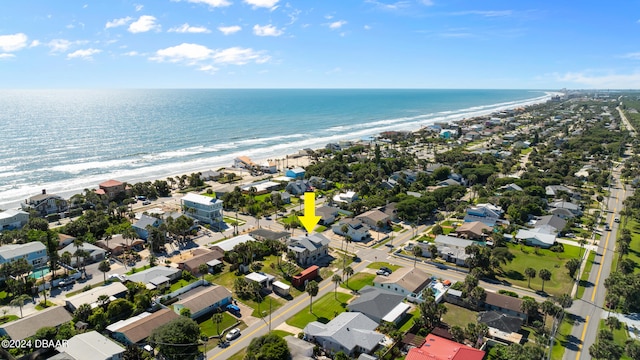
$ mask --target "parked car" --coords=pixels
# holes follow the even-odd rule
[[[389,276],[390,273],[387,272],[381,269],[377,271],[376,274],[379,275],[385,276]]]
[[[59,286],[62,287],[74,284],[77,281],[73,278],[64,278],[59,282]]]
[[[393,272],[392,270],[387,267],[383,266],[384,267],[380,267],[380,270],[384,271],[390,274]]]
[[[146,201],[143,201],[143,205],[150,205],[151,203],[152,202],[148,200],[144,200]]]
[[[605,224],[605,228],[604,226],[605,231],[610,231],[610,226],[607,224]]]
[[[228,341],[235,339],[241,335],[240,329],[239,328],[235,328],[228,332],[225,339]]]

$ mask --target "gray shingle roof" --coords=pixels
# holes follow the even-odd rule
[[[315,321],[309,324],[305,327],[304,332],[310,336],[331,338],[333,342],[341,345],[345,348],[351,351],[358,346],[370,350],[374,348],[385,336],[375,331],[378,324],[363,314],[355,312],[346,312],[339,315],[327,324],[323,324]]]
[[[360,290],[360,296],[351,302],[347,307],[351,311],[360,312],[370,317],[375,320],[381,319],[403,301],[404,296],[384,289],[373,287],[368,285]]]

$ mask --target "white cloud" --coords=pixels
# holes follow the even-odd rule
[[[131,20],[132,22],[133,18],[127,16],[127,17],[115,19],[106,23],[105,26],[106,29],[111,28],[127,25]]]
[[[372,27],[368,25],[364,25],[363,29],[364,28],[366,30],[370,30]]]
[[[328,25],[330,29],[338,29],[347,24],[347,21],[341,20],[333,22]]]
[[[27,46],[28,38],[26,34],[22,33],[17,33],[10,35],[0,35],[0,51],[11,52],[19,50]]]
[[[77,50],[71,53],[67,54],[67,59],[79,58],[87,60],[91,60],[93,55],[96,54],[103,52],[99,49],[89,48],[90,49]]]
[[[65,39],[55,39],[50,41],[47,45],[51,50],[51,52],[64,52],[68,50],[73,44],[73,43]]]
[[[128,31],[132,33],[138,33],[147,32],[153,30],[159,30],[161,25],[156,24],[156,17],[149,15],[141,15],[139,19],[129,25]]]
[[[513,15],[513,11],[511,10],[469,10],[471,11],[467,11],[455,12],[451,14],[454,15],[476,15],[486,17],[505,17]]]
[[[634,89],[638,87],[638,83],[640,83],[640,72],[637,72],[629,74],[622,74],[610,73],[602,75],[595,75],[582,72],[568,72],[562,75],[558,74],[554,74],[557,81],[574,84],[580,84],[581,87],[586,87],[603,89],[607,88],[618,89]]]
[[[214,74],[219,70],[218,68],[213,66],[214,65],[203,65],[198,68],[199,71],[201,71],[205,72],[209,74]]]
[[[432,0],[422,0],[420,1],[423,5],[427,6],[431,6],[435,4],[434,3]]]
[[[232,26],[225,26],[227,27],[222,26],[218,27],[218,30],[222,32],[224,35],[228,35],[233,34],[240,31],[242,29],[240,26],[236,25]]]
[[[274,8],[279,1],[280,0],[244,0],[244,2],[248,4],[253,6],[253,8],[259,8],[257,7],[267,8],[275,10]]]
[[[14,58],[15,56],[14,54],[6,53],[0,53],[0,59],[5,59]]]
[[[325,15],[324,18],[328,20],[334,19],[333,18],[334,16],[332,15]]]
[[[640,52],[637,52],[633,53],[629,53],[622,56],[622,58],[634,59],[635,60],[640,60]]]
[[[261,26],[256,24],[255,26],[254,24],[253,30],[254,34],[258,36],[279,36],[283,34],[283,31],[270,24],[268,25]]]
[[[183,63],[189,66],[197,66],[203,71],[214,71],[214,64],[239,65],[243,65],[252,62],[259,64],[265,63],[270,60],[269,56],[260,51],[256,51],[250,48],[245,48],[235,47],[224,49],[218,49],[214,50],[202,45],[190,43],[183,43],[179,45],[158,50],[154,56],[149,58],[150,60],[160,62]]]
[[[382,10],[390,11],[394,11],[407,8],[411,6],[410,5],[409,1],[398,1],[394,3],[385,3],[374,0],[366,0],[366,2],[374,5],[378,8]]]
[[[130,51],[125,53],[121,54],[124,56],[136,56],[141,55],[136,51]]]
[[[168,32],[187,33],[210,33],[211,31],[205,27],[191,26],[187,23],[186,23],[182,25],[181,26],[169,29]]]
[[[205,4],[211,7],[226,7],[231,5],[232,4],[230,1],[226,0],[186,0],[187,2],[192,3],[201,4]]]
[[[40,45],[41,44],[39,40],[33,40],[29,46],[30,47],[35,47]]]
[[[137,12],[141,11],[144,7],[144,5],[138,4],[133,5],[135,6],[135,11]]]

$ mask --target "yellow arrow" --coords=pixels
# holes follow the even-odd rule
[[[304,216],[299,217],[299,219],[307,231],[307,233],[311,233],[319,221],[321,217],[315,215],[315,193],[311,192],[304,192]]]

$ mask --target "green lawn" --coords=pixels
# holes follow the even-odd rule
[[[625,257],[637,263],[636,264],[634,273],[640,272],[640,223],[633,219],[629,218],[626,222],[625,228],[630,229],[632,238],[629,249],[629,254]],[[611,242],[614,239],[610,239]]]
[[[217,330],[217,325],[212,321],[212,317],[210,316],[204,316],[198,319],[197,320],[202,333],[210,337],[218,335]],[[238,319],[226,312],[222,312],[223,317],[223,321],[219,324],[219,328],[221,333],[226,329],[234,325],[238,320]]]
[[[1,317],[0,318],[0,324],[4,324],[18,319],[20,318],[16,315],[6,315]]]
[[[376,276],[375,274],[363,273],[357,273],[348,279],[348,287],[346,281],[341,283],[340,287],[347,289],[356,290],[361,290],[364,286],[369,285],[373,285],[373,280]]]
[[[8,297],[8,293],[7,292],[3,290],[4,291],[0,291],[0,305],[8,305],[11,300],[12,299]]]
[[[313,321],[318,321],[322,323],[327,323],[338,314],[346,311],[346,307],[347,303],[353,296],[349,294],[338,292],[335,296],[337,296],[337,301],[335,298],[333,292],[331,292],[318,299],[314,299],[312,308],[313,312],[309,312],[309,308],[307,307],[296,314],[286,321],[287,324],[302,329],[309,323]]]
[[[472,311],[463,307],[448,303],[444,304],[447,309],[447,313],[442,316],[442,321],[446,323],[451,327],[455,326],[459,326],[465,329],[468,323],[477,323],[478,312]]]
[[[36,310],[40,311],[50,307],[56,306],[56,304],[48,300],[47,300],[45,305],[44,301],[40,301],[35,307]]]
[[[140,268],[131,268],[131,270],[125,273],[127,275],[131,275],[136,273],[150,268],[151,266],[148,264]]]
[[[623,323],[619,329],[613,329],[613,341],[624,349],[626,340],[629,338],[628,333]],[[608,329],[605,322],[605,319],[601,319],[599,323],[599,330],[604,329]],[[624,354],[619,360],[633,360]]]
[[[290,335],[295,336],[295,335],[285,331],[281,330],[272,330],[271,333],[276,335],[282,338],[283,338]]]
[[[172,292],[177,290],[185,286],[198,280],[199,280],[199,278],[195,278],[191,281],[188,281],[183,279],[179,279],[178,281],[174,283],[170,286],[170,291],[168,292]]]
[[[385,267],[387,267],[393,271],[395,271],[400,268],[401,268],[401,266],[395,265],[385,262],[372,262],[371,264],[367,265],[367,268],[375,269],[377,270],[384,266]]]
[[[417,308],[407,313],[403,319],[398,323],[400,332],[404,333],[408,331],[414,324],[414,319],[419,317],[420,313],[418,309]]]
[[[246,354],[246,347],[235,354],[228,358],[228,360],[243,360]]]
[[[588,280],[593,264],[595,260],[596,252],[591,251],[587,259],[583,273],[580,279],[579,285],[576,296],[577,299],[581,299],[584,294]]]
[[[565,349],[569,342],[567,338],[571,335],[571,331],[573,326],[573,321],[568,317],[570,316],[565,316],[557,332],[556,336],[554,340],[554,345],[552,350],[551,359],[554,360],[562,360],[565,350]]]
[[[270,307],[272,312],[274,312],[285,304],[286,300],[280,298],[276,298],[269,296],[262,299],[261,303],[251,299],[239,299],[239,301],[250,307],[254,309],[251,315],[255,317],[261,318],[263,316],[263,312],[266,312],[268,314]]]
[[[578,258],[580,250],[579,246],[564,245],[565,252],[561,253],[556,253],[546,249],[538,249],[536,254],[535,248],[526,245],[508,244],[510,252],[516,257],[509,263],[502,266],[503,274],[498,277],[515,285],[521,286],[526,288],[528,284],[528,280],[524,274],[525,269],[529,267],[536,269],[538,271],[542,269],[548,269],[552,274],[551,280],[545,282],[544,291],[550,294],[558,296],[565,293],[570,293],[573,283],[573,281],[565,267],[565,263],[572,258]],[[531,282],[531,288],[535,290],[541,290],[542,286],[542,280],[537,276]]]

